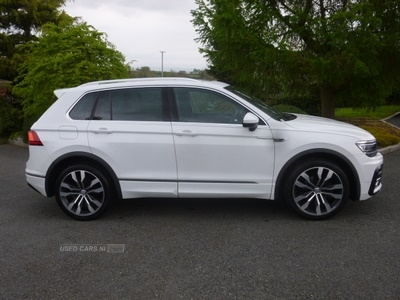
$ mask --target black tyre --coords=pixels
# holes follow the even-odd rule
[[[336,214],[343,208],[349,197],[349,182],[348,178],[342,169],[332,162],[322,159],[315,159],[306,161],[296,165],[289,176],[283,188],[284,190],[283,194],[286,201],[296,212],[307,219],[320,220],[329,218]]]
[[[74,165],[61,172],[56,182],[55,193],[57,202],[63,211],[69,216],[78,220],[92,220],[98,217],[104,212],[112,198],[112,191],[109,183],[107,179],[102,173],[92,166],[81,164],[83,165]]]

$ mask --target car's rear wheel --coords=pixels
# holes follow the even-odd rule
[[[349,181],[344,171],[337,165],[329,161],[322,159],[315,159],[309,161],[303,162],[297,165],[289,176],[284,188],[284,193],[285,199],[288,203],[297,213],[306,218],[316,220],[326,219],[338,213],[344,206],[347,201],[349,194]]]
[[[87,165],[75,165],[65,169],[58,177],[56,184],[55,195],[58,203],[62,210],[69,216],[75,219],[82,220],[93,220],[102,214],[107,207],[110,201],[112,191],[106,177],[94,167]]]

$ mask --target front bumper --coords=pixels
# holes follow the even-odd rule
[[[381,179],[382,181],[383,168],[383,164],[382,164],[375,170],[371,183],[368,193],[371,196],[375,195],[377,193],[381,190],[382,186]]]

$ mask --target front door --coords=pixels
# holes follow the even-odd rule
[[[197,88],[175,88],[174,92],[177,108],[179,121],[171,123],[175,145],[178,171],[178,193],[180,197],[245,197],[270,198],[273,174],[274,146],[271,131],[267,124],[262,122],[254,132],[242,126],[243,117],[249,110],[229,97],[216,91]]]

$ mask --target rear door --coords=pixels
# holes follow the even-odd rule
[[[145,197],[177,197],[177,172],[174,146],[168,108],[164,95],[164,90],[160,87],[147,87],[145,88],[126,88],[100,92],[91,122],[88,127],[88,134],[89,144],[93,153],[108,162],[115,171],[120,182],[124,198]]]
[[[242,125],[243,117],[249,110],[244,106],[228,96],[217,91],[198,88],[182,88],[174,88],[174,94],[176,101],[178,121],[172,123],[172,127],[175,144],[178,170],[178,184],[179,196],[184,197],[246,197],[269,198],[271,194],[274,154],[274,144],[270,128],[262,120],[255,131],[250,131]]]

